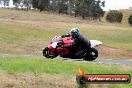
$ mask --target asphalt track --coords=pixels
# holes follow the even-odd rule
[[[102,63],[106,63],[119,64],[132,64],[132,60],[118,60],[106,59],[102,59],[96,58],[98,59],[90,62]],[[24,57],[37,58],[35,59],[39,58],[46,59],[45,57],[41,56],[27,55],[22,55],[8,54],[0,54],[0,57],[4,57],[2,58],[9,57]],[[62,58],[58,57],[60,58],[56,57],[58,58],[54,58],[58,60],[71,61],[75,61],[88,62],[86,61],[85,61],[81,59],[71,59],[67,58],[63,59],[65,58]]]

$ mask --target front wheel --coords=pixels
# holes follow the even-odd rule
[[[84,55],[84,60],[88,61],[92,61],[96,59],[98,56],[98,50],[94,48],[91,48],[90,52],[86,53],[85,57]]]
[[[52,54],[51,55],[50,50],[47,46],[43,51],[43,56],[45,56],[47,58],[52,58],[52,59],[58,56],[57,54]]]

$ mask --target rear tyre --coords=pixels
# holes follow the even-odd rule
[[[52,54],[51,55],[50,50],[47,46],[43,51],[43,56],[47,58],[52,58],[52,59],[58,56],[57,54]]]
[[[98,50],[94,48],[91,48],[90,52],[89,52],[84,56],[84,60],[88,61],[92,61],[96,59],[98,56]]]

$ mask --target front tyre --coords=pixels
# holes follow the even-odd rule
[[[86,53],[85,58],[84,56],[84,60],[88,61],[92,61],[96,59],[98,56],[98,50],[94,48],[91,48],[90,52]]]
[[[57,54],[52,54],[51,55],[50,50],[47,46],[43,51],[43,56],[47,58],[52,58],[52,59],[58,56]]]

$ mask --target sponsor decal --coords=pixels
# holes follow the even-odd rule
[[[76,76],[76,80],[79,85],[83,85],[87,83],[113,83],[111,84],[116,83],[120,84],[123,83],[130,83],[131,81],[131,76],[128,74],[86,74],[85,71],[81,65],[78,70],[78,74]]]

